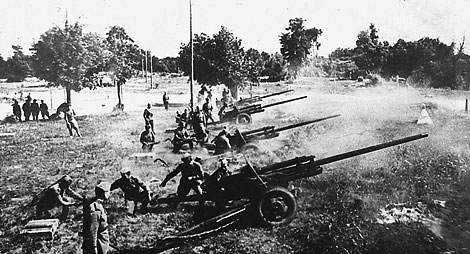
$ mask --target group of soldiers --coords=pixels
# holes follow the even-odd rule
[[[24,121],[30,121],[30,117],[32,121],[39,121],[39,114],[41,114],[43,120],[49,119],[49,110],[47,104],[42,99],[40,104],[38,104],[37,99],[32,99],[30,95],[28,95],[25,102],[24,102],[22,106],[20,106],[19,102],[15,99],[14,98],[14,103],[12,104],[13,110],[13,115],[14,115],[16,119],[14,120],[22,122],[22,111],[24,116]]]

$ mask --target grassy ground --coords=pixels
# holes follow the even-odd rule
[[[295,94],[268,99],[265,103],[294,96],[308,94],[308,99],[267,109],[265,113],[253,115],[254,124],[247,129],[269,125],[282,126],[295,122],[337,114],[341,117],[282,133],[279,138],[259,142],[265,151],[251,162],[261,165],[305,155],[314,155],[321,158],[406,136],[424,132],[430,133],[426,139],[325,166],[323,175],[292,182],[299,205],[299,212],[292,223],[285,227],[266,229],[247,222],[207,238],[190,241],[167,253],[442,253],[446,251],[469,254],[470,180],[468,172],[469,153],[467,114],[455,107],[455,102],[460,101],[465,95],[443,91],[400,88],[385,84],[370,88],[358,88],[320,80],[299,80],[294,83]],[[0,253],[80,253],[81,208],[71,209],[71,220],[61,224],[56,238],[52,241],[35,241],[19,236],[19,231],[33,216],[33,210],[24,208],[34,195],[64,174],[69,174],[75,181],[72,186],[81,193],[91,195],[95,184],[101,180],[113,181],[118,178],[121,167],[130,167],[134,173],[145,180],[162,179],[179,161],[180,155],[171,153],[168,142],[155,146],[155,156],[168,161],[169,169],[149,160],[132,160],[128,156],[141,150],[138,139],[143,126],[141,111],[131,111],[120,114],[88,115],[79,119],[83,138],[69,138],[63,121],[50,122],[7,124],[0,125],[0,132],[17,132],[13,138],[1,138],[0,167]],[[123,205],[122,192],[116,192],[106,204],[110,225],[111,242],[120,248],[150,247],[159,239],[177,233],[192,226],[194,209],[190,206],[163,207],[147,214],[130,217]],[[442,221],[434,229],[425,223],[414,222],[385,224],[377,224],[378,211],[390,203],[406,203],[414,206],[418,201],[428,204],[426,211]],[[158,141],[170,136],[163,131],[174,126],[175,107],[167,112],[159,108],[153,108]],[[428,103],[434,126],[422,126],[416,125],[422,103]],[[165,82],[158,88],[179,94],[184,89],[181,84]],[[178,183],[177,179],[170,182],[165,189],[152,187],[157,194],[164,195],[174,192]],[[286,86],[270,84],[255,88],[256,93],[284,90]],[[196,154],[205,158],[204,167],[213,168],[213,162],[203,150],[195,150]],[[146,91],[138,84],[134,84],[126,98]],[[434,200],[446,201],[445,208],[434,205]]]

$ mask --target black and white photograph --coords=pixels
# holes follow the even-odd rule
[[[408,0],[173,0],[1,0],[0,8],[0,254],[216,254],[220,253],[265,254],[470,254],[470,14],[470,1]]]

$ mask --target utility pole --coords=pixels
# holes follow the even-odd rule
[[[147,51],[145,51],[145,81],[147,85],[148,83],[147,73],[148,67],[148,61],[147,56],[148,58]]]
[[[150,52],[150,89],[154,88],[153,87],[153,62],[152,55]]]
[[[189,0],[190,8],[190,45],[191,63],[190,82],[190,104],[191,112],[193,109],[193,104],[194,100],[193,95],[193,87],[194,73],[194,69],[193,44],[193,40],[192,21],[192,0]]]
[[[140,52],[141,54],[141,61],[142,63],[141,62],[142,72],[142,79],[144,76],[144,60],[142,51]]]

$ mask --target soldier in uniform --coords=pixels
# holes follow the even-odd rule
[[[230,135],[228,131],[226,126],[224,126],[223,130],[215,137],[213,141],[215,144],[215,149],[214,154],[216,155],[225,153],[231,150],[232,148],[230,142],[229,135]]]
[[[36,99],[35,98],[31,104],[31,112],[33,119],[33,121],[38,121],[39,111],[40,111],[39,104],[38,104]]]
[[[188,144],[192,150],[194,146],[193,141],[190,137],[187,131],[183,122],[180,122],[178,126],[175,130],[174,133],[174,137],[172,141],[172,143],[174,146],[173,152],[178,152],[184,144]]]
[[[216,195],[222,191],[224,191],[220,184],[221,179],[231,175],[231,171],[229,171],[228,166],[228,160],[226,159],[221,159],[220,162],[220,166],[209,178],[204,184],[204,190],[208,193],[212,195]]]
[[[202,195],[201,185],[203,181],[204,176],[204,172],[201,165],[197,162],[192,159],[191,154],[185,153],[182,158],[182,163],[178,165],[176,169],[168,174],[159,186],[165,187],[167,182],[181,172],[181,176],[179,185],[177,190],[177,194],[179,198],[184,198],[189,193],[191,189],[194,190],[197,195]]]
[[[31,102],[30,100],[26,100],[26,101],[22,106],[23,112],[25,117],[25,121],[29,121],[29,120],[31,113]]]
[[[137,211],[139,201],[141,204],[141,212],[147,212],[147,207],[150,201],[150,191],[146,184],[139,178],[135,176],[131,175],[130,169],[124,169],[121,173],[121,178],[112,183],[110,190],[112,191],[116,189],[120,188],[124,193],[125,206],[127,206],[127,201],[133,201],[134,205],[133,214],[135,215]]]
[[[106,212],[102,204],[109,196],[109,183],[105,182],[102,182],[95,187],[95,197],[90,200],[85,201],[83,207],[83,240],[82,249],[84,254],[106,254],[109,250],[109,237],[107,217]]]
[[[143,116],[145,123],[145,125],[149,125],[151,127],[152,131],[153,132],[154,132],[154,128],[153,113],[150,111],[151,105],[149,102],[147,105],[147,108],[144,109]]]
[[[49,113],[47,104],[43,101],[45,100],[41,100],[40,108],[41,116],[42,114],[42,119],[45,120],[45,117],[46,115],[49,120]]]
[[[70,103],[67,103],[64,108],[63,111],[65,116],[64,117],[66,124],[67,127],[69,131],[70,136],[72,137],[73,135],[73,131],[74,129],[78,137],[81,137],[77,120],[75,118],[76,114],[74,110],[71,106]]]
[[[165,91],[163,95],[163,103],[166,111],[167,109],[168,111],[169,105],[169,97],[166,91]]]
[[[204,115],[205,113],[206,124],[206,126],[209,119],[213,122],[215,122],[212,116],[212,113],[213,107],[210,103],[210,102],[209,98],[206,98],[206,102],[203,104],[202,108]]]
[[[140,137],[140,141],[142,144],[142,149],[146,151],[152,151],[153,147],[157,142],[155,140],[155,136],[149,125],[146,125],[145,127],[145,131],[142,132]]]
[[[20,120],[21,122],[21,108],[17,100],[15,98],[13,105],[12,103],[13,109],[13,111],[14,117],[15,115],[19,122]]]
[[[65,220],[67,218],[70,206],[79,205],[83,201],[83,197],[71,189],[70,186],[73,180],[68,176],[63,176],[63,177],[43,191],[42,195],[37,203],[36,208],[36,214],[37,218],[49,218],[52,216],[48,211],[58,206],[62,206],[62,213],[60,217],[61,220]],[[79,201],[81,202],[74,202],[74,199]],[[66,194],[71,196],[66,196]]]

